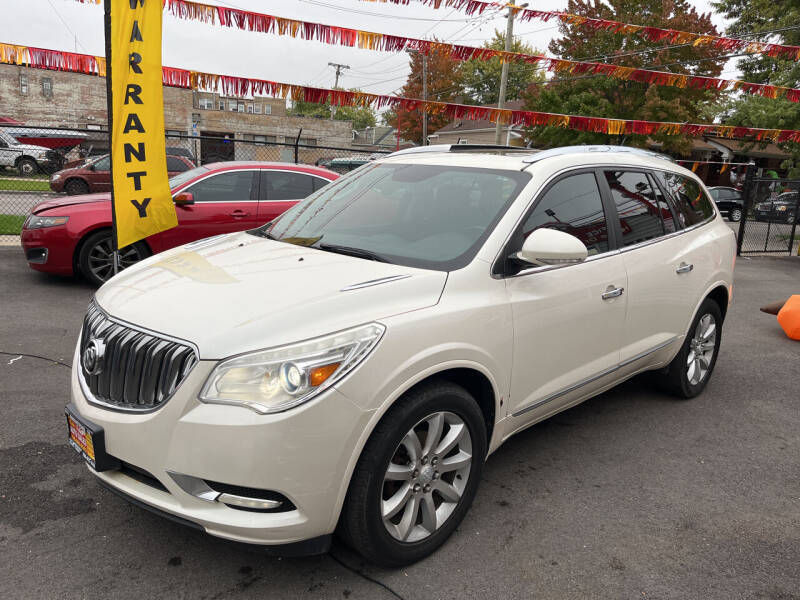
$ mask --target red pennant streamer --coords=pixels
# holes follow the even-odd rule
[[[340,106],[367,106],[377,109],[387,108],[409,112],[417,110],[432,114],[442,114],[454,119],[501,121],[516,126],[533,127],[552,126],[613,135],[633,134],[644,135],[662,134],[693,136],[709,135],[726,138],[750,138],[759,141],[788,142],[800,143],[800,130],[765,129],[711,124],[695,124],[612,119],[519,110],[503,110],[492,107],[474,106],[368,93],[302,86],[259,79],[207,73],[163,66],[163,85],[200,91],[219,90],[224,96],[269,96],[316,103],[328,103]],[[105,76],[105,59],[101,57],[0,43],[0,63]]]
[[[783,97],[792,102],[800,102],[800,90],[729,79],[685,75],[644,69],[636,69],[611,64],[569,60],[538,55],[510,52],[358,30],[273,16],[244,10],[184,0],[162,0],[166,10],[178,18],[196,20],[240,29],[322,42],[328,44],[391,52],[416,49],[427,55],[434,50],[446,54],[452,59],[464,61],[473,59],[488,60],[497,57],[510,62],[536,64],[551,72],[575,74],[595,74],[653,85],[683,88],[695,88],[721,91],[730,90],[772,98]],[[479,14],[489,6],[502,7],[502,4],[490,4],[473,0],[418,0],[437,7],[443,3],[466,11],[470,14]],[[591,28],[602,29],[602,21],[560,13],[519,9],[524,14],[548,14],[550,19],[565,14],[571,24],[578,20],[592,23]],[[411,0],[383,0],[406,5]],[[712,36],[701,36],[704,41]],[[686,32],[673,32],[680,35]]]

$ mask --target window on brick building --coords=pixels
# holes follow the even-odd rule
[[[264,114],[267,115],[271,115],[272,111],[272,106],[268,104],[265,104],[264,107]]]
[[[199,101],[199,108],[206,110],[213,110],[215,107],[215,103],[213,99],[207,98],[201,98]]]
[[[243,102],[239,102],[237,107],[238,111],[238,112],[243,113],[245,112],[245,105]]]
[[[261,114],[262,112],[262,105],[260,104],[254,104],[254,111],[252,111],[256,114]]]
[[[41,82],[42,84],[42,92],[43,96],[48,97],[48,98],[53,96],[53,83],[52,78],[42,78]]]
[[[246,112],[249,114],[253,114],[254,112],[254,107],[252,104],[248,104],[246,108]]]
[[[224,111],[225,109],[225,101],[223,100],[222,99],[219,103],[219,109],[220,111]]]
[[[234,100],[230,100],[228,103],[229,106],[229,110],[235,112],[237,111],[237,102]]]
[[[20,88],[20,92],[23,96],[28,94],[28,80],[27,76],[23,75],[20,75],[19,82]]]

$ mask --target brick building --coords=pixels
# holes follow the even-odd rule
[[[351,147],[353,136],[351,122],[287,115],[286,101],[282,99],[259,97],[247,99],[225,98],[218,94],[164,87],[165,131],[170,137],[168,144],[188,147],[204,162],[215,160],[293,160],[293,148],[270,144],[294,143],[299,135],[301,145],[316,146]],[[30,126],[104,130],[106,126],[106,79],[94,76],[0,64],[0,116],[11,118]],[[325,155],[325,151],[301,150],[300,161],[309,163]],[[107,137],[99,135],[88,141],[98,149],[107,148]],[[191,136],[195,133],[210,139],[193,140],[177,139],[178,135]],[[252,142],[245,144],[236,144],[237,140]]]

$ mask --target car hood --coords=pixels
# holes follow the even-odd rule
[[[73,196],[60,197],[43,201],[34,206],[32,213],[37,214],[52,209],[61,208],[81,204],[104,201],[106,202],[110,201],[110,193],[99,193],[97,194],[92,194]]]
[[[199,241],[155,256],[117,275],[97,292],[96,301],[110,316],[148,329],[192,342],[197,345],[202,359],[219,359],[241,353],[300,341],[394,315],[438,304],[448,273],[382,263],[274,241],[244,233],[237,233]],[[362,288],[344,289],[366,283]]]
[[[12,150],[31,151],[42,151],[47,152],[52,149],[45,147],[37,145],[27,144],[16,144],[8,148]]]

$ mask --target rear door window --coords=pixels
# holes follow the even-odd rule
[[[533,211],[523,225],[523,233],[526,238],[535,230],[541,228],[555,229],[573,235],[582,241],[589,251],[589,255],[599,254],[609,250],[608,228],[601,196],[594,173],[582,173],[565,177],[553,185],[537,203]]]
[[[658,198],[653,183],[644,172],[624,171],[603,171],[617,212],[622,234],[621,246],[625,247],[647,241],[664,235],[665,230]]]
[[[711,202],[700,186],[695,180],[685,176],[668,172],[663,172],[659,174],[674,203],[679,221],[682,227],[690,227],[706,220],[714,215],[714,210]]]

